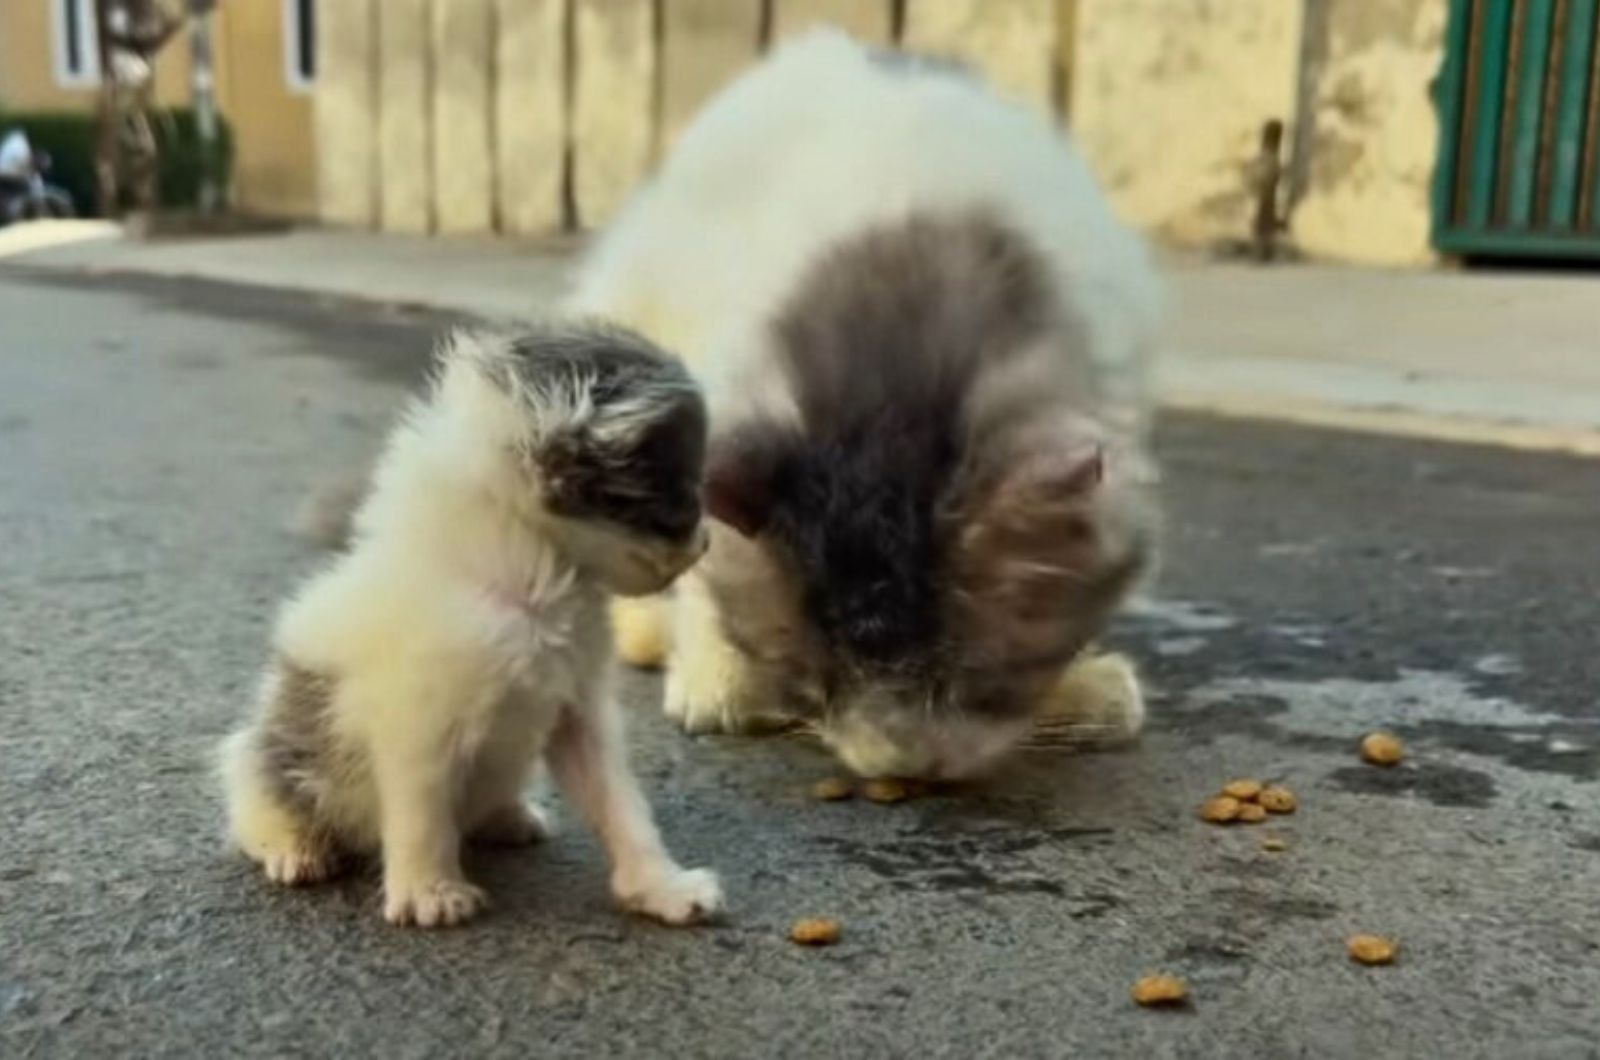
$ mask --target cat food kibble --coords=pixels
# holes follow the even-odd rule
[[[790,928],[790,938],[795,943],[808,946],[824,946],[831,945],[837,941],[841,933],[841,925],[839,921],[831,918],[809,918],[796,921]]]
[[[1237,799],[1227,796],[1219,796],[1209,800],[1201,807],[1200,814],[1201,819],[1208,822],[1221,824],[1231,822],[1238,818],[1241,810],[1241,804]]]
[[[1404,749],[1400,740],[1390,733],[1380,731],[1367,734],[1360,743],[1360,756],[1366,763],[1386,767],[1396,765],[1404,759]]]
[[[1347,942],[1347,949],[1350,957],[1357,962],[1367,965],[1385,965],[1393,962],[1397,949],[1397,944],[1389,938],[1374,935],[1360,934],[1351,937]]]
[[[1259,823],[1267,818],[1267,810],[1262,806],[1254,802],[1241,804],[1238,811],[1237,820],[1242,823]]]
[[[894,778],[880,778],[867,781],[862,788],[862,794],[872,802],[886,804],[899,802],[909,797],[912,793],[908,785]]]
[[[1245,802],[1256,800],[1264,786],[1260,781],[1252,779],[1235,779],[1223,787],[1221,794]]]
[[[1281,838],[1275,837],[1270,837],[1263,840],[1260,847],[1263,851],[1276,853],[1285,851],[1287,848],[1287,842]]]
[[[1298,806],[1294,795],[1288,788],[1277,785],[1270,785],[1262,789],[1256,800],[1267,812],[1275,814],[1286,814],[1293,813]]]
[[[1140,1005],[1148,1007],[1181,1005],[1187,1000],[1187,986],[1184,980],[1170,975],[1160,974],[1143,977],[1134,984],[1131,993],[1133,1000]]]
[[[819,781],[812,786],[811,793],[815,799],[826,801],[836,801],[850,798],[854,793],[854,785],[848,780],[837,777],[830,777]]]

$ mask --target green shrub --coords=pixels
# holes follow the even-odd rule
[[[95,173],[97,123],[94,113],[60,112],[0,112],[0,135],[14,127],[22,127],[34,148],[51,154],[53,164],[47,179],[70,194],[79,213],[86,216],[97,211],[97,183]],[[158,196],[162,207],[180,208],[196,206],[202,174],[201,153],[195,118],[191,108],[162,108],[152,118],[159,151]],[[231,126],[219,116],[217,173],[220,186],[227,188],[233,161],[233,142]]]

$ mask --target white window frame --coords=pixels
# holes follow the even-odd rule
[[[311,92],[314,86],[314,77],[308,78],[302,72],[299,50],[302,35],[301,16],[301,0],[282,0],[282,16],[281,20],[285,82],[291,92],[302,94]],[[313,53],[310,64],[315,72],[315,57]],[[313,35],[317,31],[313,12]],[[311,42],[314,50],[316,43],[314,35]]]
[[[52,59],[54,76],[60,86],[68,88],[85,88],[98,86],[100,82],[99,54],[95,6],[95,0],[44,0],[49,5],[52,31]],[[78,25],[78,48],[81,62],[78,70],[71,69],[69,62],[67,3],[75,8]]]

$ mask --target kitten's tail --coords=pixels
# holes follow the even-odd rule
[[[291,533],[323,549],[341,551],[348,545],[352,535],[355,514],[365,499],[369,488],[367,476],[354,472],[347,472],[324,481],[307,494],[289,520],[288,528]]]

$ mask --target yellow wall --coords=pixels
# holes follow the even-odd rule
[[[0,103],[9,109],[87,111],[95,106],[95,89],[91,86],[64,86],[57,81],[54,66],[55,45],[51,6],[56,0],[0,0]],[[162,104],[179,104],[188,99],[189,62],[186,38],[180,35],[163,52],[156,73],[156,95]]]
[[[235,131],[236,153],[234,199],[239,206],[252,212],[309,217],[315,209],[314,158],[310,92],[296,93],[286,84],[281,1],[277,0],[236,0],[220,5],[214,23],[218,103]],[[66,87],[58,83],[55,73],[51,0],[0,0],[0,104],[9,109],[87,111],[95,107],[96,90],[90,86]],[[185,105],[190,99],[190,46],[187,34],[179,34],[160,53],[156,67],[156,99],[163,105]]]
[[[1429,243],[1430,185],[1439,143],[1438,119],[1428,89],[1442,62],[1445,0],[1326,0],[1326,54],[1316,78],[1312,110],[1312,137],[1306,194],[1292,218],[1296,243],[1312,254],[1372,264],[1398,265],[1424,263],[1434,257]]]
[[[1293,122],[1300,43],[1300,4],[1279,0],[1077,0],[1069,124],[1118,211],[1126,220],[1178,242],[1205,243],[1248,234],[1253,200],[1244,169],[1257,152],[1262,125],[1270,119]]]
[[[283,32],[283,6],[279,0],[235,0],[220,4],[214,27],[219,106],[235,130],[234,201],[243,210],[278,216],[309,217],[315,214],[315,154],[311,92],[294,90],[287,84]]]

